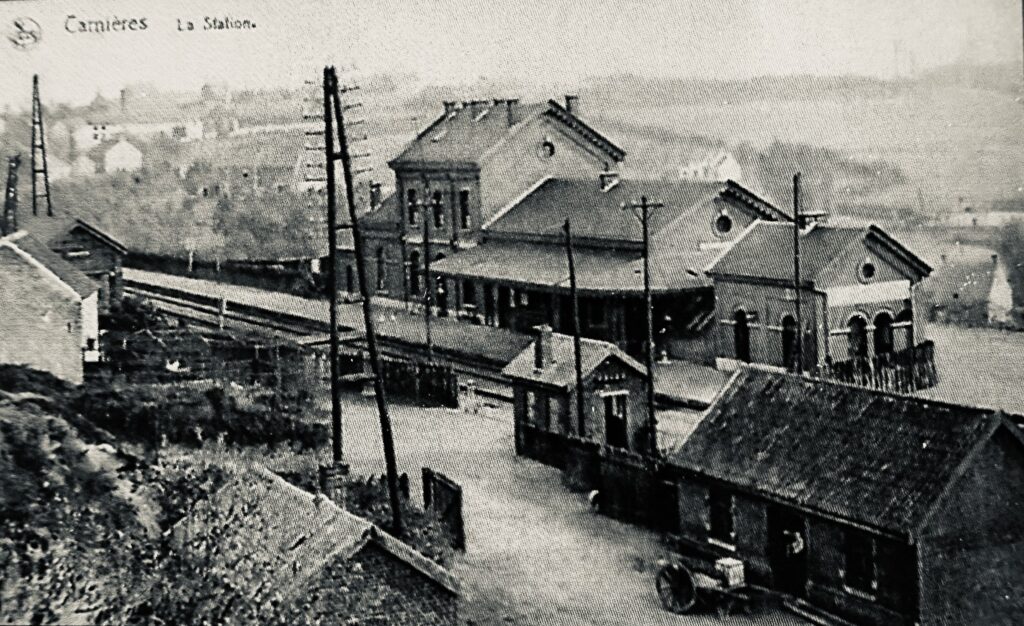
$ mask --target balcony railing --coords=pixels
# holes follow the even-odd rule
[[[932,341],[926,341],[914,347],[870,357],[859,357],[843,361],[826,363],[815,372],[816,376],[827,379],[887,391],[907,393],[936,386],[938,379],[934,358],[934,345]]]

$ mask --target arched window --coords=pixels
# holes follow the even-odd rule
[[[873,343],[875,355],[891,354],[894,349],[893,325],[893,317],[887,312],[884,311],[877,314],[874,319]]]
[[[386,282],[386,264],[385,253],[383,247],[378,247],[376,251],[376,289],[379,291],[384,290]]]
[[[865,318],[859,314],[851,317],[848,323],[849,333],[849,358],[866,358],[868,355],[867,332],[867,322]]]
[[[786,315],[782,320],[782,339],[783,361],[784,366],[795,371],[797,363],[797,326],[795,318],[791,315]]]
[[[909,308],[904,308],[897,316],[895,321],[900,324],[903,335],[905,338],[905,343],[901,347],[906,348],[910,348],[914,347],[915,343],[913,320],[913,311]]]
[[[748,315],[744,310],[738,309],[734,314],[733,318],[734,324],[734,343],[735,355],[737,359],[746,362],[750,362],[751,358],[750,351],[750,342],[748,320]]]
[[[410,253],[409,268],[409,287],[411,296],[417,296],[421,294],[421,277],[420,254],[417,250]]]

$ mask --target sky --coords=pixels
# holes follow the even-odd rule
[[[22,0],[0,4],[0,104],[21,108],[26,101],[31,73],[39,73],[44,81],[44,100],[86,103],[98,92],[113,97],[125,83],[148,82],[164,88],[195,89],[207,82],[227,82],[236,87],[298,86],[303,78],[315,78],[325,62],[365,73],[413,73],[426,82],[444,84],[513,79],[549,83],[579,83],[592,76],[627,73],[656,77],[700,77],[741,78],[769,74],[870,75],[884,77],[958,61],[1021,64],[1021,0],[647,0],[297,0],[269,2],[226,0],[76,0]],[[68,33],[66,26],[70,14],[79,19],[147,18],[147,30],[133,33]],[[178,20],[190,20],[200,28],[203,16],[231,16],[256,22],[256,30],[178,32]],[[42,42],[25,51],[6,40],[15,17],[30,16],[42,26]]]

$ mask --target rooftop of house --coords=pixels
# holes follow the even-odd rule
[[[753,224],[723,253],[707,269],[708,274],[748,277],[781,281],[793,281],[793,223],[758,221]],[[928,275],[932,268],[923,260],[875,225],[864,228],[842,228],[823,225],[814,225],[800,230],[801,280],[812,283],[835,260],[858,241],[879,245],[918,274],[918,280]]]
[[[51,246],[76,229],[81,229],[98,239],[121,254],[125,254],[127,249],[124,243],[90,221],[67,213],[63,211],[56,211],[54,216],[47,216],[43,208],[38,215],[18,213],[18,221],[19,227],[28,231],[41,242]]]
[[[307,139],[302,132],[282,130],[270,132],[228,136],[192,142],[181,145],[176,156],[176,164],[185,167],[201,162],[209,163],[215,168],[251,168],[266,167],[292,170],[301,158],[307,157],[310,162],[316,162],[316,155],[305,150]]]
[[[743,368],[734,375],[686,441],[667,456],[672,466],[809,510],[893,533],[912,533],[923,525],[936,503],[976,451],[999,428],[1006,426],[1021,436],[1007,418],[997,411],[953,404],[804,377]]]
[[[25,230],[19,230],[0,239],[0,247],[7,247],[27,257],[53,274],[60,281],[69,287],[81,298],[85,298],[98,291],[99,286],[87,276],[53,251],[45,244]]]
[[[336,559],[350,559],[368,544],[373,543],[452,593],[459,593],[459,583],[447,570],[364,519],[342,509],[321,494],[311,494],[287,482],[261,466],[229,467],[231,477],[227,483],[205,500],[198,503],[190,514],[174,527],[174,536],[178,546],[186,550],[191,541],[210,539],[218,546],[206,555],[223,565],[221,571],[237,578],[231,582],[254,589],[262,583],[273,584],[285,598],[297,595],[307,587],[306,583]]]
[[[521,104],[516,100],[487,100],[445,104],[446,111],[416,136],[399,155],[390,161],[391,167],[400,167],[405,164],[424,163],[438,163],[462,165],[476,165],[487,153],[525,124],[543,115],[560,122],[580,135],[617,162],[624,158],[625,152],[574,114],[553,100],[543,103]]]
[[[538,342],[532,343],[509,363],[503,370],[503,375],[509,378],[563,388],[575,387],[575,350],[572,336],[552,332],[544,338],[550,341],[550,349],[546,354],[544,367],[537,369],[535,357]],[[613,344],[588,338],[581,338],[581,364],[582,376],[586,377],[609,358],[616,359],[641,376],[646,377],[646,370],[640,363]]]

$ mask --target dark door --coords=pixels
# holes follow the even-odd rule
[[[737,310],[734,315],[734,346],[736,359],[745,362],[750,362],[751,358],[750,349],[750,341],[748,321],[748,316],[746,312],[742,310]]]
[[[512,293],[511,288],[504,286],[498,286],[497,316],[497,326],[508,329],[511,325],[512,307]]]
[[[804,596],[806,592],[807,572],[807,547],[806,520],[799,514],[781,507],[769,506],[767,513],[768,554],[773,586],[777,590],[797,596]]]

